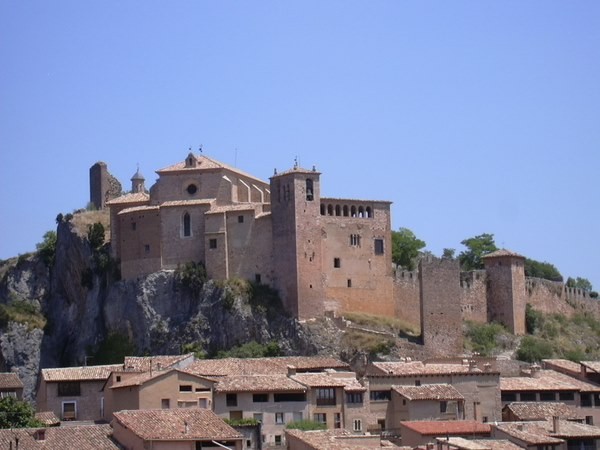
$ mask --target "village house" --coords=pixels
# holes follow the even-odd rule
[[[392,398],[392,387],[397,386],[417,386],[437,384],[451,385],[464,399],[464,404],[462,414],[465,419],[483,422],[500,420],[501,416],[499,373],[486,366],[483,370],[476,367],[473,361],[466,361],[461,364],[428,363],[419,361],[401,362],[372,362],[366,369],[365,378],[370,394],[370,405],[371,413],[375,415],[382,430],[398,430],[398,422],[393,421],[394,410],[391,402]],[[461,415],[458,404],[456,404],[457,414]]]
[[[389,423],[395,424],[401,421],[432,420],[464,420],[464,396],[450,384],[425,384],[420,386],[402,385],[393,385],[391,389],[391,398],[389,410]]]
[[[42,369],[37,394],[36,408],[40,412],[51,411],[63,421],[81,420],[92,421],[97,421],[105,419],[104,398],[102,388],[112,371],[122,369],[123,364],[116,365],[106,365],[77,367]]]
[[[403,446],[413,447],[422,446],[436,442],[436,438],[441,437],[486,438],[490,437],[491,433],[491,428],[489,424],[483,423],[473,420],[458,420],[456,421],[410,421],[400,422],[399,428]]]
[[[22,400],[23,394],[23,384],[19,377],[16,373],[12,372],[6,372],[4,373],[0,373],[0,398],[13,397],[19,400]]]
[[[219,450],[224,447],[237,450],[243,450],[243,435],[227,424],[210,410],[198,408],[189,409],[185,408],[177,409],[147,410],[137,410],[116,412],[111,423],[114,437],[121,445],[129,450],[144,450],[148,449],[159,450],[201,450],[208,449]]]
[[[120,450],[121,448],[112,439],[112,428],[107,424],[102,425],[94,425],[42,428],[0,429],[0,449],[25,450],[71,449],[74,450]]]
[[[525,422],[505,422],[494,424],[492,432],[492,437],[500,439],[507,439],[523,448],[530,449],[538,449],[543,448],[561,450],[597,450],[600,436],[600,428],[590,425],[563,420],[555,416],[552,420]]]
[[[286,430],[287,450],[350,450],[354,449],[358,450],[384,448],[399,448],[387,440],[382,440],[380,436],[376,434],[361,434],[353,433],[347,430],[338,429],[334,430],[310,431],[293,430]]]
[[[559,402],[513,402],[504,406],[502,412],[502,421],[506,422],[515,421],[533,421],[548,420],[558,416],[561,419],[578,422],[584,422],[585,416],[578,410],[574,406]]]
[[[505,439],[467,439],[459,437],[443,437],[439,438],[436,438],[436,442],[435,449],[438,450],[521,450],[521,447]]]
[[[503,406],[513,402],[561,402],[576,407],[585,417],[586,423],[591,424],[597,423],[600,419],[600,386],[553,370],[545,370],[534,364],[523,376],[515,377],[501,377],[500,384],[502,402]]]

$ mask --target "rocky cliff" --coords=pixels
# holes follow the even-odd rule
[[[277,312],[277,305],[256,298],[242,281],[219,283],[209,280],[191,290],[176,272],[158,272],[134,281],[115,281],[109,270],[99,268],[98,255],[85,235],[77,231],[73,222],[63,222],[58,225],[55,260],[50,268],[35,254],[4,261],[0,267],[0,353],[0,371],[17,371],[25,385],[25,398],[34,398],[38,374],[40,368],[101,363],[98,351],[112,337],[126,344],[137,354],[176,354],[191,348],[210,354],[251,341],[262,343],[276,341],[284,353],[289,355],[314,354],[323,349],[309,331],[295,320]]]

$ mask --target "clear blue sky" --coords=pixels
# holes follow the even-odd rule
[[[184,159],[189,149],[203,144],[206,154],[266,180],[274,171],[291,168],[296,155],[304,168],[315,164],[322,173],[323,196],[392,200],[393,228],[408,227],[438,256],[446,246],[461,251],[460,240],[486,232],[494,233],[497,244],[538,260],[554,263],[564,276],[584,276],[600,289],[598,185],[600,162],[600,3],[596,1],[238,1],[0,1],[0,178],[1,182],[0,259],[33,250],[46,230],[53,229],[55,216],[85,206],[89,199],[88,168],[102,159],[127,188],[138,163],[150,186],[156,180],[155,170]]]

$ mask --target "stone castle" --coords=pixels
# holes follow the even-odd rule
[[[139,170],[132,176],[132,192],[116,196],[118,181],[108,173],[106,163],[96,163],[90,170],[90,199],[99,208],[110,207],[111,248],[114,256],[120,260],[122,277],[127,280],[161,270],[169,270],[191,261],[204,263],[209,277],[216,279],[242,278],[269,285],[278,290],[287,310],[300,319],[319,317],[326,313],[362,312],[377,315],[398,317],[421,327],[424,343],[448,353],[462,352],[461,320],[468,319],[481,322],[498,321],[517,334],[525,334],[525,305],[531,303],[540,310],[560,311],[569,301],[589,303],[585,292],[569,290],[561,284],[525,279],[524,257],[504,249],[485,256],[485,270],[461,273],[457,260],[430,258],[422,261],[418,272],[395,271],[391,259],[391,221],[389,201],[328,198],[320,196],[320,171],[298,167],[272,175],[269,183],[201,154],[189,153],[183,161],[157,171],[158,180],[148,191]]]

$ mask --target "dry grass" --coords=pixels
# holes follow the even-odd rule
[[[345,313],[344,317],[354,323],[354,324],[370,328],[381,331],[389,331],[398,334],[405,334],[413,336],[417,336],[420,334],[420,330],[412,325],[403,320],[394,317],[386,316],[378,316],[361,313]]]
[[[389,354],[391,349],[395,343],[393,339],[378,335],[368,333],[357,330],[349,330],[344,334],[343,341],[343,346],[372,354],[380,353],[385,354]]]
[[[110,214],[108,209],[103,210],[83,211],[76,213],[71,221],[74,229],[79,236],[83,237],[87,236],[89,226],[100,221],[104,227],[105,231],[105,243],[110,239]]]

